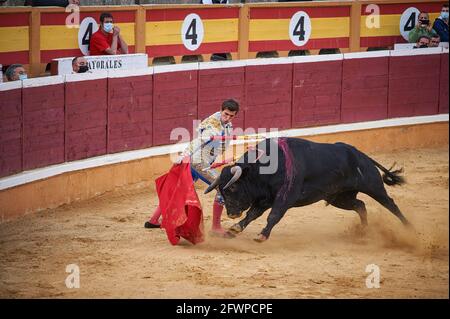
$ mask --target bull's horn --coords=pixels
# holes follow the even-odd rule
[[[233,175],[233,176],[223,189],[225,190],[226,189],[238,180],[242,174],[242,168],[239,166],[233,166],[230,171]]]
[[[219,185],[220,177],[216,178],[208,187],[205,191],[204,194],[206,194],[210,192],[214,189]]]

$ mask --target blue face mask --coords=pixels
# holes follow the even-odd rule
[[[27,79],[27,74],[19,74],[19,80],[23,80]]]
[[[105,32],[110,33],[113,29],[114,26],[113,23],[109,22],[105,23],[104,22],[103,28]]]
[[[449,17],[449,12],[441,12],[441,18],[445,20],[447,20]]]

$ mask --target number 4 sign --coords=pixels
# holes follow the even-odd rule
[[[413,30],[417,23],[420,12],[417,8],[413,7],[409,7],[409,8],[405,10],[401,16],[400,21],[400,32],[404,39],[407,41],[409,40],[408,37],[410,31]]]
[[[196,14],[190,14],[186,16],[183,22],[181,32],[182,41],[184,45],[188,50],[193,51],[197,50],[200,46],[203,40],[204,34],[204,29],[202,21],[200,17]]]
[[[290,21],[289,28],[289,35],[292,42],[297,46],[301,46],[305,45],[308,41],[310,37],[311,33],[311,22],[310,18],[306,12],[300,11],[295,13],[292,17]]]
[[[78,32],[78,43],[80,51],[85,55],[89,55],[89,45],[90,39],[93,33],[97,32],[99,28],[97,23],[95,19],[91,17],[87,17],[82,20]]]

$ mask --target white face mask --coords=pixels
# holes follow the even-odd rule
[[[442,11],[441,14],[441,18],[445,20],[447,20],[449,17],[449,12],[446,12]]]
[[[103,27],[104,31],[108,33],[112,31],[114,26],[115,25],[111,22],[106,22],[108,23],[104,23]]]

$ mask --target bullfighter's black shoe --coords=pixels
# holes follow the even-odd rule
[[[147,228],[161,228],[161,225],[157,224],[150,223],[148,220],[146,223],[145,221],[144,227]]]

